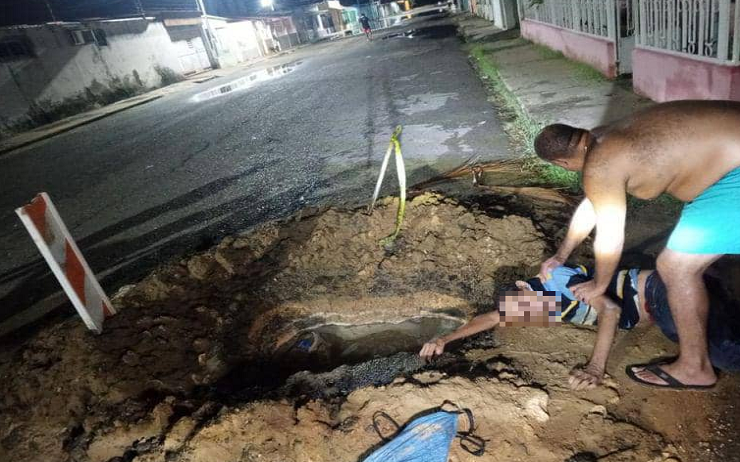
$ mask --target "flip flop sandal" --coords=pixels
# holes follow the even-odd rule
[[[627,366],[625,370],[628,377],[639,384],[648,387],[653,388],[675,390],[702,390],[704,391],[712,389],[716,386],[716,383],[711,385],[698,385],[684,384],[663,370],[661,366],[666,363],[654,363],[650,364],[635,364]],[[665,382],[665,384],[658,384],[649,382],[639,377],[633,369],[638,367],[651,373]]]

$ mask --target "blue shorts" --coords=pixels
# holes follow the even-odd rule
[[[740,167],[729,172],[717,182],[705,190],[692,201],[686,204],[682,211],[681,216],[668,241],[667,248],[679,252],[697,254],[740,254],[740,199]]]
[[[739,327],[727,314],[725,305],[716,297],[710,295],[710,305],[707,330],[709,357],[713,366],[725,371],[740,371],[740,332]],[[668,301],[666,288],[657,272],[653,272],[646,281],[645,296],[649,311],[654,321],[666,337],[675,342],[679,341],[677,332]]]

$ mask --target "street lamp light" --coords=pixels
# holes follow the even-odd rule
[[[273,0],[260,0],[260,3],[261,7],[266,9],[268,8],[272,11],[274,11],[274,7]]]

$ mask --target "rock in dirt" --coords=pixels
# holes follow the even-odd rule
[[[216,268],[216,262],[213,256],[209,254],[203,254],[201,255],[197,255],[188,260],[187,266],[190,276],[198,280],[203,280],[212,275]]]
[[[123,455],[129,448],[137,444],[151,439],[160,437],[168,426],[169,420],[173,412],[171,404],[166,401],[157,405],[151,412],[150,416],[137,423],[128,425],[122,425],[109,431],[105,431],[93,438],[86,453],[89,462],[104,462]]]
[[[196,427],[197,422],[190,417],[186,416],[177,421],[172,428],[167,434],[163,446],[164,453],[179,451],[191,436]]]

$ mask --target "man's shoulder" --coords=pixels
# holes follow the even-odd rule
[[[630,161],[633,149],[627,138],[619,134],[608,133],[596,145],[589,150],[584,165],[584,174],[611,174],[615,173],[613,169],[617,168],[621,171],[628,171],[632,163]]]

